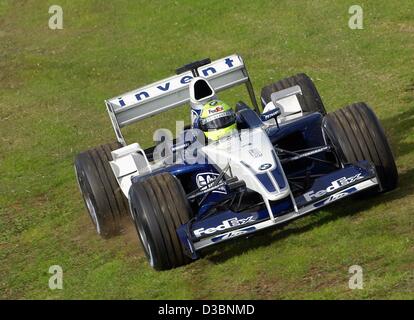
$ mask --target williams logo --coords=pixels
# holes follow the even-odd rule
[[[320,190],[316,192],[312,191],[307,192],[303,195],[304,197],[307,201],[311,201],[315,199],[325,195],[350,184],[354,182],[363,178],[362,174],[360,173],[350,177],[343,177],[339,179],[332,181],[330,186],[329,186],[325,189]]]
[[[202,191],[207,190],[208,188],[213,186],[213,183],[219,175],[220,174],[215,173],[208,172],[204,173],[197,174],[196,178],[196,182],[198,187]],[[211,192],[215,193],[218,193],[227,194],[225,186],[223,186]]]

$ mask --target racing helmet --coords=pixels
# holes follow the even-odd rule
[[[205,104],[202,109],[199,120],[199,127],[204,133],[207,138],[211,140],[217,140],[229,134],[236,129],[236,115],[232,108],[222,101],[218,100],[212,100]]]

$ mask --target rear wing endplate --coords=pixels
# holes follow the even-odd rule
[[[121,144],[126,145],[120,128],[154,115],[188,103],[190,99],[188,86],[193,76],[191,70],[177,75],[151,84],[112,98],[105,101],[108,112],[118,140]],[[217,92],[224,90],[231,87],[245,83],[254,107],[258,113],[259,111],[252,85],[244,63],[241,56],[235,54],[215,61],[203,66],[198,69],[199,75],[207,79],[212,87]]]

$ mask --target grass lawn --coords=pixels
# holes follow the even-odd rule
[[[414,8],[413,1],[252,1],[172,1],[0,0],[0,298],[83,299],[101,298],[166,299],[196,298],[323,299],[381,299],[414,299]],[[372,106],[382,122],[392,145],[400,175],[399,188],[382,196],[361,200],[347,200],[279,229],[271,230],[247,240],[238,240],[216,248],[194,263],[171,271],[155,272],[148,265],[132,228],[124,235],[105,241],[95,234],[77,189],[73,167],[74,156],[79,152],[97,145],[113,141],[115,137],[103,103],[105,99],[171,75],[178,66],[207,56],[216,59],[234,53],[240,53],[246,62],[257,94],[264,85],[299,72],[305,72],[313,78],[329,112],[355,101],[365,101]],[[127,130],[127,140],[150,147],[154,130],[160,127],[172,128],[176,119],[188,119],[188,108],[181,108],[144,121]],[[64,11],[64,30],[48,29],[48,7],[58,3]],[[357,3],[364,9],[364,30],[350,30],[348,7]],[[359,264],[364,270],[364,290],[350,290],[348,267]],[[50,290],[48,285],[50,265],[60,265],[63,269],[63,290]],[[220,95],[224,100],[233,104],[241,97],[236,89]]]

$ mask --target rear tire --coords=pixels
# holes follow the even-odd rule
[[[127,200],[121,190],[110,166],[109,161],[112,161],[111,151],[123,147],[118,142],[109,144],[105,144],[81,153],[76,156],[75,161],[75,171],[79,187],[89,214],[98,234],[104,238],[109,238],[120,233],[121,229],[121,219],[128,214],[128,205]]]
[[[297,96],[303,112],[318,112],[325,116],[326,111],[321,98],[312,80],[304,73],[301,73],[296,75],[280,80],[272,84],[266,86],[262,88],[261,94],[261,98],[263,109],[271,100],[271,94],[296,85],[300,86],[302,91],[302,95],[297,95]]]
[[[130,208],[140,240],[151,266],[158,270],[164,270],[173,268],[190,263],[191,259],[184,254],[184,250],[179,239],[176,231],[179,226],[188,222],[191,216],[191,210],[183,188],[179,180],[174,176],[169,173],[161,173],[147,178],[132,185],[129,192]]]
[[[353,163],[363,160],[369,160],[375,165],[382,191],[389,191],[396,188],[398,181],[398,174],[394,159],[389,145],[383,129],[378,119],[372,109],[366,103],[360,102],[345,107],[334,112],[327,114],[323,121],[323,129],[336,150],[338,156],[343,163]]]

